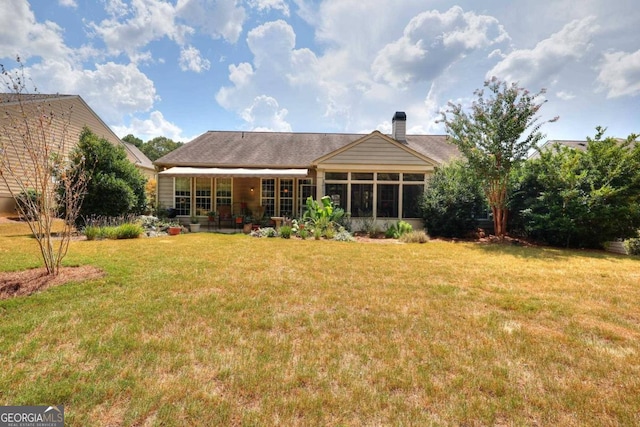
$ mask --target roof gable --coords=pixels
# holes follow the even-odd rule
[[[410,148],[405,144],[399,142],[383,134],[376,130],[370,134],[366,135],[339,149],[315,160],[313,164],[365,164],[388,165],[425,165],[434,166],[438,163]]]

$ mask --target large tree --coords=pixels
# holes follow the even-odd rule
[[[555,246],[576,247],[602,247],[605,242],[620,238],[636,237],[640,225],[640,145],[635,134],[623,141],[608,137],[603,139],[604,128],[598,128],[595,138],[588,138],[587,149],[583,151],[557,145],[550,150],[541,151],[539,158],[528,161],[519,174],[518,189],[512,201],[515,222],[526,236]]]
[[[122,138],[122,140],[133,144],[141,150],[150,160],[154,161],[183,145],[183,142],[176,142],[169,138],[163,137],[157,137],[145,142],[131,134],[129,134]]]
[[[511,170],[526,159],[529,151],[545,136],[539,131],[543,123],[537,114],[545,101],[540,99],[545,92],[544,89],[534,95],[515,83],[509,84],[494,78],[484,83],[484,88],[488,89],[490,97],[485,98],[483,89],[476,90],[474,94],[478,99],[472,103],[469,112],[464,111],[460,104],[449,103],[447,109],[441,113],[443,122],[450,138],[466,158],[469,166],[482,182],[484,191],[493,215],[494,231],[497,236],[503,237],[507,232],[509,186]],[[556,121],[557,117],[549,121]]]
[[[115,146],[108,141],[93,134],[89,129],[85,128],[80,137],[80,141],[73,156],[75,162],[85,162],[88,175],[90,178],[80,216],[84,219],[94,216],[104,216],[113,217],[128,214],[141,214],[146,207],[145,178],[141,173],[127,158],[125,150],[122,146]]]

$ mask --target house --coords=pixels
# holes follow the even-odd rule
[[[68,154],[77,143],[80,135],[85,126],[98,136],[107,140],[113,144],[123,146],[130,161],[136,165],[146,178],[155,178],[155,168],[152,163],[138,148],[131,144],[124,143],[117,136],[84,101],[79,95],[72,95],[24,94],[18,95],[5,93],[0,95],[0,145],[1,149],[6,142],[6,137],[5,129],[10,121],[9,117],[20,117],[21,103],[24,109],[28,111],[52,112],[58,116],[63,115],[68,118],[67,133],[65,144],[60,149],[63,154]],[[8,187],[3,180],[0,180],[0,215],[11,215],[15,213],[15,204]],[[9,184],[14,192],[21,192],[16,182],[10,181]],[[8,158],[8,162],[18,163],[18,158]],[[11,150],[7,150],[8,155],[15,157],[15,153]],[[61,136],[62,132],[59,128],[56,133]],[[59,121],[60,126],[63,121]]]
[[[392,120],[392,135],[386,135],[376,131],[366,134],[209,131],[154,162],[158,169],[158,201],[160,206],[174,208],[178,218],[184,221],[191,215],[205,216],[208,211],[229,212],[233,215],[256,214],[265,218],[298,217],[302,215],[307,197],[312,196],[317,199],[329,194],[334,204],[351,213],[352,220],[372,219],[380,224],[390,220],[404,219],[418,227],[423,225],[419,215],[418,202],[428,178],[437,167],[460,155],[457,148],[442,135],[406,135],[406,113],[396,112]]]

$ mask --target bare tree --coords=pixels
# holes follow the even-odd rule
[[[0,77],[7,93],[0,95],[7,108],[4,117],[0,117],[1,128],[0,139],[0,176],[14,199],[20,216],[26,220],[38,244],[47,272],[51,275],[57,275],[63,259],[67,253],[75,222],[80,209],[87,182],[83,167],[71,167],[68,155],[72,147],[68,139],[71,111],[52,106],[46,95],[39,94],[35,88],[32,94],[28,90],[23,66],[18,57],[19,67],[18,71],[8,71],[0,64]],[[62,230],[54,234],[54,225]]]

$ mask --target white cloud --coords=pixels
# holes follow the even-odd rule
[[[266,131],[291,132],[291,125],[285,119],[288,113],[286,109],[280,107],[276,99],[265,95],[259,95],[253,101],[253,103],[242,112],[242,117],[248,124],[253,131]]]
[[[180,67],[183,71],[193,71],[197,73],[200,73],[210,68],[210,61],[202,58],[198,49],[192,46],[188,46],[188,47],[181,50],[179,63]]]
[[[131,134],[145,141],[147,141],[159,136],[163,136],[178,142],[191,140],[183,138],[181,129],[173,123],[166,120],[160,111],[152,111],[146,119],[133,118],[128,126],[113,126],[114,132],[121,138],[129,134]]]
[[[600,70],[597,79],[603,88],[607,90],[607,98],[614,98],[626,96],[636,96],[640,94],[640,50],[632,53],[618,51],[605,53],[604,58],[599,66]]]
[[[562,100],[570,100],[575,98],[576,97],[573,93],[565,91],[560,91],[556,93],[556,95],[557,97]]]
[[[521,49],[512,51],[502,61],[497,64],[486,74],[486,79],[495,76],[507,81],[517,81],[522,85],[536,85],[545,86],[555,81],[563,68],[572,63],[582,58],[591,46],[591,37],[599,28],[595,17],[591,16],[580,20],[575,20],[565,25],[560,31],[537,43],[533,49]]]
[[[286,66],[292,51],[295,46],[296,37],[293,28],[283,20],[277,20],[279,21],[269,22],[252,29],[248,34],[247,39],[247,43],[254,56],[254,63],[256,68],[260,68],[265,62],[271,67],[278,68]]]
[[[380,50],[372,65],[375,76],[395,86],[403,86],[418,81],[428,81],[438,76],[453,63],[471,51],[484,48],[508,40],[507,34],[495,18],[484,15],[477,15],[473,12],[464,12],[459,6],[454,6],[446,12],[430,11],[423,12],[411,19],[405,29],[402,37]]]
[[[242,31],[243,24],[246,18],[246,14],[244,8],[238,5],[241,3],[237,0],[178,0],[176,7],[177,16],[184,20],[191,26],[197,27],[214,39],[222,38],[234,44],[238,39]]]
[[[289,5],[283,0],[249,0],[248,2],[251,7],[256,9],[260,11],[278,10],[282,11],[283,15],[288,17],[290,14]]]
[[[48,21],[41,23],[37,22],[35,17],[27,2],[13,2],[1,1],[0,6],[0,57],[10,57],[14,58],[18,55],[24,59],[35,56],[48,57],[63,57],[71,55],[71,51],[64,43],[62,36],[63,30],[55,23]]]
[[[66,7],[68,7],[77,8],[77,4],[75,0],[58,0],[58,2],[61,6]]]
[[[111,54],[117,55],[125,51],[130,57],[135,57],[136,51],[153,41],[168,37],[181,45],[185,43],[186,36],[194,31],[190,27],[176,23],[175,19],[176,11],[171,4],[158,0],[133,0],[131,8],[127,9],[119,2],[110,2],[107,9],[115,12],[110,19],[106,19],[97,24],[93,22],[89,23],[89,27],[99,36],[103,39]]]
[[[96,65],[96,70],[86,70],[75,68],[69,62],[61,61],[45,60],[24,70],[38,84],[41,92],[46,93],[80,94],[90,107],[95,110],[102,119],[108,122],[119,122],[126,115],[151,109],[157,97],[153,82],[133,64],[124,65],[111,62]]]

